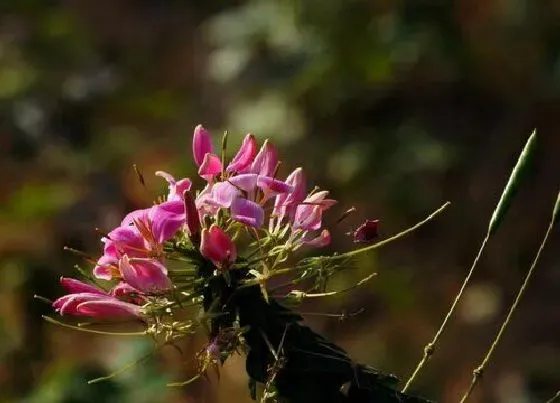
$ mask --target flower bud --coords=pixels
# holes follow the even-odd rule
[[[230,238],[221,228],[216,225],[212,225],[209,229],[202,229],[200,251],[202,256],[208,259],[221,269],[225,269],[236,261],[237,253],[235,245]]]
[[[204,158],[206,154],[213,152],[213,148],[211,139],[209,131],[205,129],[202,125],[198,125],[194,130],[193,137],[193,142],[192,144],[194,160],[197,166],[201,166]]]

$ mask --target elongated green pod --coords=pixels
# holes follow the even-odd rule
[[[536,128],[529,138],[514,167],[498,203],[493,213],[489,224],[488,231],[489,235],[492,235],[497,229],[508,209],[514,196],[515,196],[523,175],[527,170],[529,162],[535,151],[536,147]]]

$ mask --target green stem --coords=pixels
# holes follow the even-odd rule
[[[113,332],[108,332],[90,329],[85,328],[64,323],[56,320],[48,316],[42,315],[43,319],[50,323],[58,325],[64,327],[84,332],[104,335],[121,336],[143,336],[147,335],[147,331],[139,332],[125,332],[121,333]]]
[[[91,384],[102,382],[113,378],[133,368],[139,364],[145,361],[155,354],[156,351],[151,351],[138,359],[117,370],[106,376],[101,377],[90,380],[86,383]]]
[[[424,366],[434,353],[437,344],[459,302],[482,255],[490,236],[490,232],[488,232],[483,241],[467,275],[464,280],[460,289],[456,296],[440,327],[433,338],[431,342],[426,345],[424,349],[424,355],[418,364],[402,390],[404,394],[410,386]]]
[[[512,171],[490,219],[486,235],[470,268],[467,275],[464,280],[461,287],[445,317],[443,322],[430,343],[425,346],[423,356],[403,388],[402,393],[406,392],[424,366],[434,353],[438,342],[466,288],[490,237],[496,232],[514,197],[521,182],[521,179],[529,166],[529,162],[534,154],[536,147],[536,131],[533,131],[526,143]]]
[[[338,255],[330,257],[329,260],[337,260],[344,259],[348,258],[380,248],[387,244],[397,240],[411,233],[423,225],[430,221],[437,215],[447,208],[451,203],[448,201],[445,203],[426,218],[413,226],[389,238],[383,240],[372,245],[359,249],[354,250]]]
[[[385,239],[372,245],[359,249],[350,251],[339,255],[325,257],[324,259],[328,261],[335,261],[350,258],[363,253],[366,253],[372,250],[380,248],[409,234],[430,221],[451,204],[449,200],[423,220],[411,227],[391,237]],[[296,266],[291,268],[278,269],[271,272],[270,277],[283,274],[292,273],[290,272],[305,270],[309,266]]]
[[[332,296],[347,292],[352,290],[358,287],[367,282],[377,275],[377,273],[372,273],[351,286],[347,288],[341,290],[321,293],[315,293],[311,294],[307,293],[304,296],[304,298],[316,298],[323,297]]]
[[[551,403],[555,402],[559,397],[560,399],[560,389],[553,397],[546,401],[546,403]]]
[[[542,252],[546,244],[554,226],[560,203],[560,193],[559,193],[552,217],[546,232],[533,261],[530,267],[511,307],[495,338],[481,363],[473,372],[473,379],[468,389],[463,396],[460,402],[462,403],[466,402],[486,369],[490,360],[501,339],[529,284],[539,260]]]

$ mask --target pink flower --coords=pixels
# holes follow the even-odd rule
[[[213,148],[211,139],[209,131],[205,129],[202,125],[198,125],[194,130],[193,137],[193,142],[192,144],[194,160],[197,166],[201,166],[204,158],[206,154],[210,154],[213,152]]]
[[[163,264],[155,259],[130,258],[125,254],[119,261],[119,269],[122,277],[125,282],[137,290],[147,293],[159,293],[168,290],[172,287],[171,281],[167,276],[167,270]]]
[[[162,243],[173,237],[183,226],[186,222],[185,205],[184,201],[180,200],[171,200],[153,206],[149,209],[141,210],[132,213],[127,216],[131,216],[131,222],[143,238],[145,255],[139,257],[161,254]],[[125,253],[135,257],[139,254],[131,254],[124,250],[121,256]]]
[[[109,232],[107,238],[102,238],[102,242],[105,244],[104,249],[104,255],[117,260],[122,254],[127,253],[133,256],[145,256],[146,252],[144,239],[136,227],[132,226],[120,226]]]
[[[242,172],[251,165],[255,157],[257,145],[255,138],[252,134],[247,134],[238,152],[232,160],[226,169],[227,173],[238,172]]]
[[[137,210],[128,214],[122,222],[120,226],[108,233],[108,237],[101,240],[105,243],[103,256],[98,261],[93,273],[96,278],[110,280],[118,275],[118,261],[125,255],[131,258],[161,257],[163,253],[163,243],[173,237],[186,223],[186,202],[182,199],[176,199],[157,204],[148,209]],[[195,225],[194,219],[191,225]]]
[[[131,256],[140,257],[147,256],[149,252],[146,248],[144,239],[136,227],[127,225],[119,227],[109,232],[108,237],[101,238],[104,245],[104,254],[99,259],[93,271],[93,275],[97,278],[106,280],[110,280],[118,275],[118,260],[125,253]]]
[[[230,238],[221,228],[216,225],[212,225],[209,229],[202,229],[200,251],[202,256],[210,260],[219,268],[223,270],[227,268],[236,261],[237,257],[236,247]]]

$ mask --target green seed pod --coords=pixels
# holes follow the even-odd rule
[[[488,227],[488,232],[490,236],[495,232],[508,209],[521,181],[522,176],[525,172],[528,166],[528,164],[536,148],[536,129],[533,131],[520,155],[501,196],[497,206],[494,211]]]

